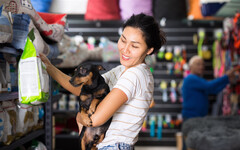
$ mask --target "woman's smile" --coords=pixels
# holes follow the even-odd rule
[[[125,60],[129,60],[131,58],[124,55],[122,55],[122,59]]]

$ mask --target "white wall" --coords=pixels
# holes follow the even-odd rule
[[[77,14],[85,14],[88,0],[52,0],[52,3],[49,11],[53,13],[60,13]]]

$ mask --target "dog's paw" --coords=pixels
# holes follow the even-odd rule
[[[83,125],[89,127],[93,126],[92,125],[92,121],[90,117],[92,116],[88,116],[90,115],[84,112],[81,112],[80,115],[82,122]]]
[[[84,121],[84,125],[88,127],[92,127],[92,121],[89,117],[89,119],[85,119]]]
[[[88,112],[89,117],[90,117],[95,113],[95,109],[89,109]]]

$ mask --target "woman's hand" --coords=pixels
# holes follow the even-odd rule
[[[48,58],[42,53],[39,53],[40,58],[42,61],[46,66],[48,69],[48,66],[52,65]]]
[[[76,117],[76,121],[78,126],[79,132],[79,136],[82,130],[83,126],[80,122],[81,122],[81,116],[79,111]]]

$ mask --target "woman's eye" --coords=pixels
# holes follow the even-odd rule
[[[121,40],[124,44],[126,41],[125,40],[121,38]]]
[[[138,48],[138,46],[132,45],[133,48]]]

